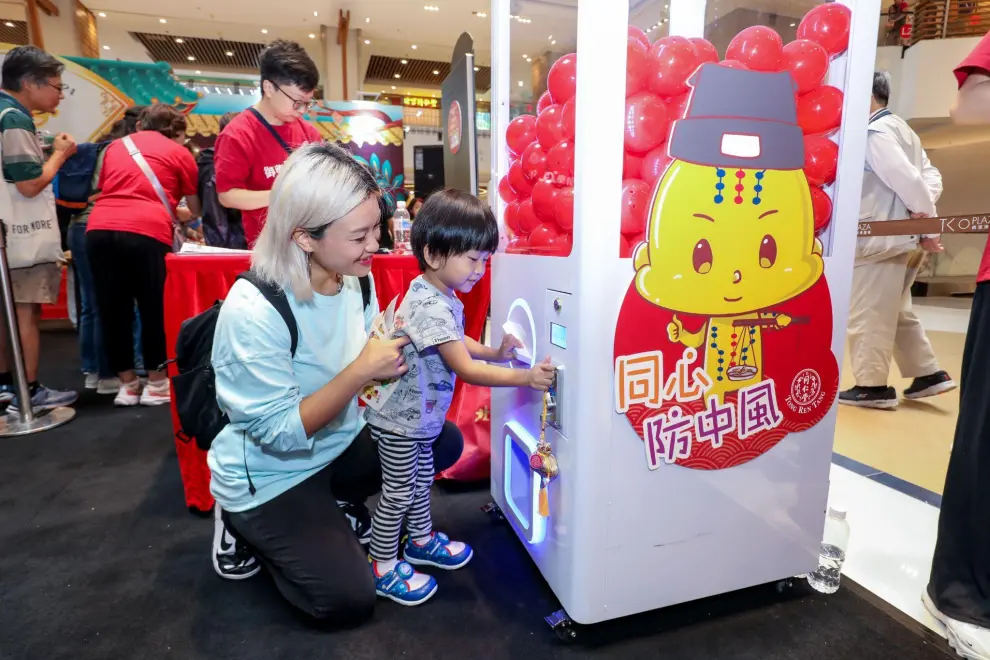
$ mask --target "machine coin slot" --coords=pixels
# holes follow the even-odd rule
[[[547,405],[547,424],[557,430],[562,431],[563,414],[562,408],[561,410],[565,368],[560,365],[556,365],[556,372],[549,389],[545,394]]]

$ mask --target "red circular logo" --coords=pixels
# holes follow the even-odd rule
[[[462,131],[462,117],[461,108],[459,102],[454,101],[451,106],[448,113],[448,138],[450,149],[452,154],[457,154],[461,145]]]

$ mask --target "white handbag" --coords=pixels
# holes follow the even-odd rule
[[[0,189],[0,220],[3,224],[6,240],[9,269],[26,268],[41,264],[56,264],[65,261],[57,218],[54,193],[51,184],[33,198],[24,197],[17,189],[16,184],[4,182]],[[8,108],[0,112],[0,122],[7,112],[19,111],[13,108]]]

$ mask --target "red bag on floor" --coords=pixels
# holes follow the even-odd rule
[[[464,449],[461,457],[455,465],[439,474],[439,478],[461,481],[476,481],[490,478],[491,443],[491,426],[490,415],[491,393],[489,388],[459,383],[447,419],[458,426],[464,437]]]

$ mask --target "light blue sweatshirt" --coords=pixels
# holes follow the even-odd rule
[[[315,294],[312,301],[300,304],[290,292],[286,294],[298,327],[298,347],[293,359],[289,330],[277,311],[251,283],[238,279],[225,300],[217,322],[212,354],[218,403],[232,421],[215,439],[207,456],[212,475],[210,491],[226,511],[244,512],[275,498],[328,465],[346,449],[365,425],[355,398],[335,420],[311,437],[306,436],[299,413],[300,400],[326,385],[361,353],[378,306],[372,282],[371,305],[364,311],[359,279],[347,276],[342,293],[332,297]],[[252,483],[256,493],[249,492]]]

